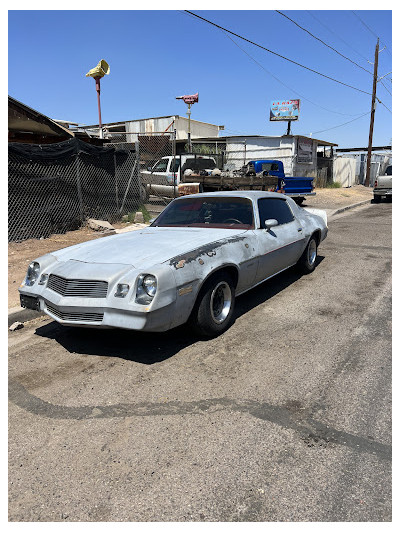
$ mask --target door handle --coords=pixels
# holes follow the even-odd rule
[[[302,230],[301,226],[299,229],[298,227],[298,232],[301,232]]]

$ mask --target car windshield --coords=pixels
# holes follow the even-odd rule
[[[187,197],[173,201],[159,216],[153,223],[152,226],[167,227],[199,227],[216,228],[239,229],[250,229],[254,228],[253,212],[253,206],[251,200],[246,198],[214,197]]]

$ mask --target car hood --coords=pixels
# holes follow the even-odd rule
[[[102,238],[75,245],[52,253],[57,260],[62,261],[74,260],[89,263],[114,264],[129,265],[135,268],[144,268],[167,261],[180,255],[217,241],[236,237],[246,231],[242,229],[238,230],[209,228],[172,228],[150,227],[144,229]]]

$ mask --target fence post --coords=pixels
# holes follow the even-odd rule
[[[120,213],[122,213],[126,199],[131,183],[137,165],[137,161],[139,160],[136,159],[131,172],[127,187],[121,204]],[[139,193],[140,195],[140,190]]]
[[[173,171],[174,187],[174,198],[176,198],[176,192],[177,178],[177,174],[175,170],[176,150],[176,129],[174,128],[172,136],[172,143],[173,167],[174,173]],[[180,168],[180,172],[182,172],[181,166]]]
[[[114,148],[114,153],[113,157],[114,161],[114,172],[115,188],[116,200],[116,204],[117,212],[119,207],[118,202],[118,187],[117,174],[117,170],[116,153]]]
[[[79,150],[76,156],[76,169],[77,191],[79,204],[79,208],[81,216],[81,221],[84,222],[84,216],[83,201],[81,184],[80,167],[80,153]]]

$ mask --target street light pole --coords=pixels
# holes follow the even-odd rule
[[[376,96],[377,74],[378,68],[379,46],[379,38],[378,38],[375,50],[374,72],[373,79],[373,87],[371,107],[369,138],[367,160],[366,177],[364,185],[369,187],[370,183],[371,155],[372,151],[373,134],[374,124],[374,120],[376,105]]]
[[[98,107],[99,123],[99,133],[101,140],[103,137],[102,124],[101,113],[100,94],[100,81],[101,77],[95,77],[96,88],[97,96]]]
[[[193,95],[187,95],[176,97],[176,99],[180,99],[184,101],[188,106],[188,112],[187,110],[188,120],[188,147],[189,153],[190,153],[192,149],[191,136],[191,105],[199,101],[199,94],[197,93]]]
[[[99,120],[99,136],[102,140],[103,137],[102,122],[101,116],[100,93],[100,81],[103,76],[109,74],[110,68],[107,62],[103,59],[99,61],[96,67],[90,70],[85,76],[94,78],[97,95],[98,110]]]
[[[188,110],[187,112],[188,118],[188,148],[190,154],[192,150],[191,137],[191,121],[190,123],[191,115],[191,105],[189,102],[188,106]]]

